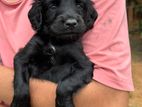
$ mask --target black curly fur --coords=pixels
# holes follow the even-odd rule
[[[12,102],[11,107],[30,107],[29,81],[29,78],[33,78],[44,79],[57,83],[58,85],[56,93],[57,94],[56,101],[56,107],[74,107],[72,96],[74,92],[75,92],[82,87],[90,82],[92,77],[93,65],[89,60],[83,51],[82,45],[80,40],[84,33],[93,27],[93,24],[97,17],[97,13],[95,9],[94,9],[90,0],[35,0],[31,9],[28,14],[32,26],[36,33],[33,37],[24,48],[17,53],[14,59],[14,68],[15,72],[14,79],[14,97]]]

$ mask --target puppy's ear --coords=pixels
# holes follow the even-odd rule
[[[41,27],[42,23],[42,11],[41,13],[42,9],[40,0],[35,0],[35,1],[32,5],[32,7],[29,12],[28,15],[30,21],[34,30],[38,31]]]
[[[87,7],[86,20],[86,24],[88,29],[92,28],[94,23],[98,16],[98,14],[96,10],[93,6],[93,2],[92,2],[88,0],[88,3],[85,5],[87,5],[86,9]]]

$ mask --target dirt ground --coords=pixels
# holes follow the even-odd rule
[[[129,107],[142,107],[142,61],[141,63],[137,62],[133,62],[133,65],[132,65],[134,73],[133,71],[133,78],[135,87],[135,91],[130,94],[130,100]]]
[[[130,98],[129,107],[142,107],[142,40],[138,34],[137,36],[131,35],[130,38],[131,42],[132,58],[132,66],[133,78],[135,89],[135,91],[130,93]]]

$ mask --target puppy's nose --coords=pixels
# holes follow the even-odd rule
[[[67,19],[64,24],[66,26],[64,27],[71,28],[75,28],[78,24],[77,20],[75,19]]]

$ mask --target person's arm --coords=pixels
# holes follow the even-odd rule
[[[13,69],[5,67],[6,66],[0,65],[0,101],[2,101],[8,105],[10,105],[12,101],[13,97],[13,81],[14,73]],[[49,92],[51,92],[49,98],[50,100],[53,93],[53,91],[55,96],[56,85],[54,83],[46,81],[47,82],[44,82],[39,80],[33,79],[35,80],[31,80],[30,83],[35,84],[31,86],[34,87],[32,86],[36,87],[36,85],[39,89],[40,88],[47,90],[45,89],[49,88],[48,91]],[[45,98],[42,94],[42,97],[39,93],[40,98],[44,98]],[[31,93],[33,96],[32,92],[31,90]],[[33,89],[32,87],[31,89]],[[36,89],[35,90],[36,92]]]
[[[127,107],[128,101],[128,92],[118,90],[110,88],[95,81],[92,81],[91,83],[79,91],[75,94],[74,99],[76,107],[95,107],[93,106],[99,107],[114,107],[115,104],[115,107]],[[42,81],[35,79],[31,79],[30,82],[30,87],[31,101],[32,107],[55,107],[55,101],[56,93],[55,95],[56,89],[56,84],[53,83],[48,81]],[[0,65],[0,100],[3,100],[6,104],[10,105],[11,102],[13,97],[13,84],[12,86],[13,77],[14,73],[12,69],[5,67]],[[111,103],[107,106],[108,102]]]
[[[5,67],[1,65],[0,66],[0,101],[2,101],[9,105],[11,103],[13,95],[13,89],[12,86],[13,88],[12,84],[13,78],[14,73],[12,69]]]

